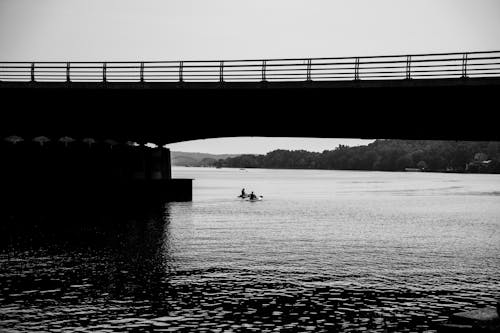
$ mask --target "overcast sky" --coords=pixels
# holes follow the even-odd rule
[[[302,57],[318,57],[466,51],[500,49],[500,0],[495,0],[0,0],[0,60],[159,60]]]
[[[228,59],[355,56],[370,55],[494,50],[500,50],[500,0],[0,0],[0,61],[76,61]],[[260,152],[266,144],[254,140],[246,141],[245,146]],[[317,143],[309,142],[310,150],[321,150],[325,141],[317,139]],[[186,148],[202,151],[209,141],[202,141]],[[300,150],[305,141],[295,140]],[[233,143],[244,144],[240,138]],[[230,148],[228,140],[221,141]]]
[[[351,146],[366,145],[374,141],[363,139],[330,139],[308,138],[278,138],[256,137],[239,137],[235,138],[223,138],[200,140],[186,142],[167,145],[172,151],[195,152],[203,152],[217,154],[237,154],[241,153],[258,154],[264,154],[270,151],[278,149],[297,150],[304,150],[320,152],[327,150],[331,150],[335,148],[340,144]]]

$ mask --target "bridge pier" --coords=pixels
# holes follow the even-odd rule
[[[133,179],[163,180],[168,179],[172,179],[171,174],[171,167],[170,150],[162,147],[140,150],[134,154],[134,157],[131,162],[133,166],[131,173]]]
[[[148,162],[150,162],[149,175],[150,173],[149,179],[171,179],[171,168],[170,151],[169,149],[160,147],[161,148],[153,149],[151,150]]]
[[[192,201],[192,179],[172,179],[171,169],[170,150],[162,147],[150,148],[143,145],[134,145],[109,142],[100,142],[90,145],[79,140],[69,143],[52,139],[41,144],[30,137],[14,144],[2,139],[0,153],[4,162],[0,167],[1,187],[2,197],[7,198],[6,208],[17,207],[18,212],[48,207],[75,207],[83,205],[112,206],[157,203],[173,201]]]

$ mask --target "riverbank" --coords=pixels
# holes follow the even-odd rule
[[[218,160],[214,165],[221,167],[229,167],[248,168],[253,167],[272,168],[353,170],[388,171],[402,171],[406,169],[464,171],[492,173],[500,173],[500,142],[437,141],[429,140],[377,140],[365,146],[350,147],[341,145],[334,149],[321,152],[313,152],[302,150],[286,150],[280,149],[272,151],[264,155],[255,155],[247,154]]]
[[[411,173],[415,172],[430,173],[439,173],[462,174],[499,174],[499,172],[477,172],[454,170],[392,170],[367,170],[345,169],[337,169],[315,168],[297,168],[275,167],[277,168],[269,167],[266,168],[262,167],[236,167],[226,166],[222,167],[218,166],[198,166],[201,168],[205,168],[220,169],[224,168],[229,169],[237,169],[241,170],[248,169],[256,169],[279,170],[306,170],[329,171],[344,171],[367,172],[374,172],[372,171],[381,172],[406,172]]]

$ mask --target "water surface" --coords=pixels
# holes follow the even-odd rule
[[[173,167],[173,177],[194,179],[193,202],[167,204],[164,209],[119,216],[79,217],[80,211],[64,222],[38,221],[27,224],[9,221],[4,224],[0,260],[0,329],[7,332],[59,332],[79,330],[83,332],[246,331],[355,331],[432,331],[452,312],[493,305],[500,296],[500,175],[291,170],[186,168]],[[236,198],[243,187],[265,197],[263,201],[249,202]]]

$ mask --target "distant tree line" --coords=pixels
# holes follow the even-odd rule
[[[409,168],[427,171],[472,172],[500,173],[500,142],[441,141],[419,140],[377,140],[365,146],[351,147],[340,145],[333,150],[326,150],[320,153],[301,150],[292,151],[286,150],[276,150],[263,155],[242,155],[235,157],[218,160],[212,165],[218,167],[251,168],[315,169],[357,170],[402,171]]]

